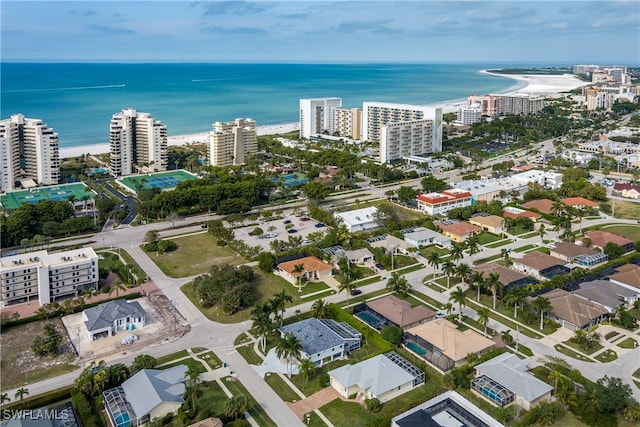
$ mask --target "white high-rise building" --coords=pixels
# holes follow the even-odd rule
[[[509,94],[507,95],[498,95],[499,113],[503,115],[523,115],[536,114],[545,107],[545,100],[543,96],[516,94]]]
[[[388,163],[392,161],[423,154],[433,153],[433,134],[435,126],[433,120],[415,120],[387,124],[382,126],[380,141],[380,163]]]
[[[480,121],[482,116],[482,110],[479,104],[469,106],[462,106],[458,108],[457,113],[457,121],[465,125],[470,125],[476,123]]]
[[[358,108],[336,108],[334,111],[334,132],[336,132],[342,137],[349,137],[354,140],[360,140],[361,136],[362,110]]]
[[[245,158],[247,154],[252,154],[257,152],[257,143],[256,122],[250,118],[244,119],[237,118],[232,122],[215,122],[213,126],[215,128],[210,133],[209,161],[212,166],[223,166],[240,165],[245,163]]]
[[[113,115],[110,124],[110,165],[111,173],[116,176],[125,176],[145,170],[150,171],[167,171],[167,127],[160,122],[156,120],[148,113],[137,112],[135,109],[129,108]]]
[[[307,138],[325,133],[332,134],[335,132],[335,115],[334,110],[342,107],[342,98],[330,97],[327,98],[300,99],[300,107],[299,126],[301,138]]]
[[[363,102],[363,140],[374,142],[379,142],[382,126],[392,123],[420,120],[433,120],[434,124],[433,141],[433,152],[439,152],[442,148],[442,109],[428,106],[379,102]]]
[[[58,184],[60,177],[60,170],[58,140],[58,136],[55,132],[39,119],[26,118],[21,114],[17,114],[0,121],[0,191],[10,191],[18,187],[19,181],[32,179],[41,185],[51,185]]]
[[[96,289],[99,281],[98,270],[98,257],[93,249],[89,247],[50,254],[45,250],[4,257],[0,258],[0,302],[3,306],[37,300],[41,306],[64,297],[78,297],[82,291],[91,287]]]

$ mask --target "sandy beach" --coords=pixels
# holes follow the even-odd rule
[[[517,82],[512,89],[505,93],[510,94],[519,94],[542,95],[552,97],[557,97],[562,93],[588,84],[570,74],[558,75],[531,75],[490,73],[486,69],[480,72],[512,79]],[[60,149],[60,158],[65,158],[79,156],[83,154],[100,154],[109,152],[109,143],[101,144],[63,148]],[[208,143],[208,132],[202,132],[193,134],[168,136],[168,146],[180,146],[198,143]],[[265,135],[291,132],[299,129],[299,122],[258,126],[257,131],[258,135]],[[431,105],[442,107],[444,112],[455,112],[458,106],[466,103],[466,99],[447,101]],[[483,95],[479,93],[475,95]]]

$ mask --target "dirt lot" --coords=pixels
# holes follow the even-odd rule
[[[0,347],[1,351],[0,366],[1,372],[0,383],[3,390],[19,386],[25,383],[34,381],[72,370],[74,367],[70,365],[76,358],[76,354],[70,344],[59,317],[45,321],[38,321],[8,329],[0,335]],[[62,348],[63,352],[55,357],[39,357],[30,351],[30,344],[36,336],[42,334],[42,326],[48,322],[53,323],[62,335],[64,339]]]
[[[146,320],[145,327],[131,331],[120,332],[114,336],[90,341],[82,317],[82,312],[63,317],[63,323],[71,339],[73,345],[79,352],[80,358],[78,362],[82,365],[89,363],[94,360],[103,360],[107,361],[120,357],[125,354],[144,348],[165,343],[181,336],[190,330],[188,322],[181,316],[164,295],[152,295],[148,298],[139,298],[132,301],[138,301],[146,312]],[[122,339],[135,334],[138,339],[132,344],[123,344]]]

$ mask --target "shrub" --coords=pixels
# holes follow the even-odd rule
[[[365,404],[368,410],[369,410],[374,413],[376,413],[380,411],[382,407],[381,403],[380,403],[379,399],[375,398],[371,398],[373,399],[365,399]]]
[[[328,373],[322,373],[319,377],[319,381],[323,388],[324,387],[328,387],[330,383],[330,377]]]

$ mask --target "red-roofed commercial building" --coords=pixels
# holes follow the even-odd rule
[[[470,192],[458,189],[453,189],[449,190],[446,190],[441,193],[427,193],[419,195],[417,199],[419,209],[424,211],[431,215],[439,214],[444,215],[450,210],[454,208],[466,207],[471,205],[472,196]]]

